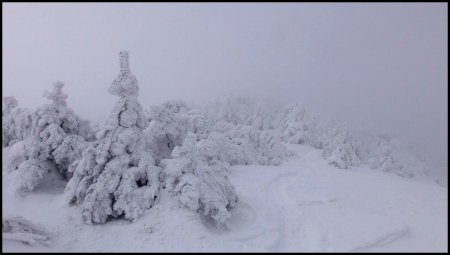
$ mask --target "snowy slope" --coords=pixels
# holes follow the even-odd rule
[[[240,202],[233,211],[226,230],[220,230],[191,211],[181,208],[171,199],[164,199],[135,222],[116,220],[103,225],[86,225],[82,223],[79,208],[67,206],[63,201],[64,183],[56,178],[45,183],[35,192],[23,197],[15,197],[9,190],[10,176],[3,175],[3,216],[20,215],[33,222],[44,225],[52,234],[50,245],[29,246],[15,241],[3,240],[3,251],[193,251],[442,251],[448,251],[448,189],[429,182],[408,179],[362,167],[355,167],[350,170],[337,169],[327,164],[318,151],[307,146],[291,145],[298,155],[279,166],[236,166],[232,168],[231,180],[240,198]]]

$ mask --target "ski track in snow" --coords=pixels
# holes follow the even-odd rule
[[[268,182],[265,187],[266,194],[270,199],[271,203],[276,204],[275,212],[271,213],[271,217],[270,220],[277,222],[277,226],[276,230],[278,234],[277,233],[277,238],[273,244],[269,247],[269,251],[282,251],[284,247],[284,242],[286,235],[286,217],[283,211],[287,209],[292,204],[292,200],[284,194],[285,182],[280,182],[287,178],[293,179],[299,174],[295,172],[287,172],[289,173],[284,173],[277,176]],[[277,198],[282,198],[280,203]]]
[[[409,228],[405,228],[397,231],[392,232],[382,236],[378,239],[377,239],[372,242],[360,247],[353,249],[352,251],[356,252],[357,251],[366,251],[370,249],[376,248],[394,242],[399,239],[409,234],[410,232]]]

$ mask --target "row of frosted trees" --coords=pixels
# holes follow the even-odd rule
[[[64,84],[56,82],[52,92],[45,92],[44,96],[52,102],[33,110],[21,108],[13,97],[4,97],[2,116],[2,144],[8,151],[5,161],[5,170],[13,176],[15,188],[20,195],[37,188],[49,174],[57,174],[67,181],[65,192],[68,204],[82,207],[82,218],[85,223],[104,223],[110,218],[122,217],[133,222],[145,211],[153,207],[162,198],[161,193],[166,192],[181,205],[211,219],[219,226],[224,225],[239,198],[228,178],[230,166],[250,164],[278,165],[294,153],[285,147],[284,143],[303,144],[322,150],[323,157],[336,167],[345,169],[362,164],[368,164],[373,168],[410,177],[417,173],[409,162],[400,160],[399,151],[389,138],[368,135],[358,136],[344,128],[324,124],[308,114],[301,105],[296,104],[285,107],[252,102],[242,98],[232,98],[194,109],[179,101],[170,101],[158,106],[152,106],[145,110],[137,100],[139,90],[137,78],[130,71],[128,51],[120,52],[120,73],[110,86],[109,93],[119,97],[106,123],[94,131],[87,121],[81,119],[66,104],[67,95],[62,92]]]

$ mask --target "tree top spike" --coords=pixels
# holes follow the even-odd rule
[[[127,51],[121,51],[119,54],[120,61],[120,65],[121,73],[126,73],[130,72],[129,61],[129,52]]]

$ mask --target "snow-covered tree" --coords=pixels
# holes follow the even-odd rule
[[[370,152],[366,161],[372,169],[382,170],[380,171],[390,172],[400,176],[410,178],[415,177],[431,179],[430,178],[437,180],[439,177],[433,177],[430,169],[429,169],[413,155],[413,154],[406,146],[406,145],[399,140],[387,135],[379,135],[373,137],[369,142],[368,147]]]
[[[187,106],[187,104],[181,101],[172,100],[164,103],[160,106],[152,106],[147,109],[146,114],[149,121],[149,126],[145,131],[147,137],[149,149],[153,152],[153,156],[157,162],[164,158],[170,158],[172,151],[176,146],[180,146],[182,145],[186,135],[191,132],[205,137],[209,132],[205,117],[198,111]]]
[[[63,106],[67,106],[67,104],[66,100],[68,96],[64,92],[63,94],[62,89],[64,85],[62,82],[59,81],[54,84],[53,91],[49,92],[50,91],[45,91],[44,93],[44,97],[45,97],[51,101],[52,101],[54,105]]]
[[[61,174],[67,179],[71,178],[72,174],[69,170],[70,165],[80,158],[83,150],[87,148],[88,144],[82,136],[78,135],[68,135],[62,142],[52,153],[55,162]]]
[[[58,171],[64,178],[70,178],[70,174],[68,174],[68,167],[80,155],[80,151],[86,146],[85,138],[80,135],[80,130],[84,130],[85,134],[89,134],[89,128],[88,124],[82,122],[72,109],[68,108],[66,101],[67,95],[62,92],[63,83],[57,81],[52,92],[45,92],[44,97],[51,100],[52,103],[44,105],[31,112],[26,110],[15,108],[9,114],[13,120],[9,122],[9,127],[17,133],[12,134],[16,142],[12,146],[5,163],[8,168],[7,172],[16,171],[15,176],[15,187],[19,193],[31,191],[38,186],[49,172]]]
[[[271,165],[279,165],[285,159],[293,154],[282,143],[281,139],[274,130],[258,130],[252,126],[244,125],[235,125],[225,122],[218,122],[214,127],[210,137],[221,144],[222,158],[224,160],[232,165],[246,165],[250,164]]]
[[[156,166],[154,161],[146,147],[145,137],[143,131],[148,124],[142,108],[137,100],[138,94],[138,83],[136,78],[130,71],[128,63],[128,51],[119,53],[121,71],[110,87],[109,92],[120,97],[104,127],[97,135],[98,140],[82,152],[82,157],[69,167],[73,175],[66,188],[66,193],[70,204],[78,204],[82,206],[83,221],[88,224],[95,223],[105,223],[109,216],[114,217],[122,216],[126,219],[133,221],[146,209],[151,208],[159,195],[160,185],[160,168]]]
[[[256,104],[255,108],[251,117],[251,125],[255,128],[259,130],[268,130],[275,129],[275,122],[277,115],[279,111],[277,105],[273,104],[269,104],[269,102],[260,102]]]
[[[3,103],[2,116],[4,116],[10,113],[12,109],[13,109],[18,106],[18,104],[17,100],[13,97],[12,96],[10,97],[4,97],[3,99]]]
[[[2,146],[4,147],[9,146],[28,137],[31,134],[32,116],[31,112],[29,110],[17,107],[18,105],[17,100],[13,97],[4,97],[3,100],[2,123]]]
[[[230,215],[229,210],[236,204],[237,196],[227,176],[229,165],[224,157],[224,151],[221,143],[211,135],[211,131],[205,116],[201,112],[190,108],[182,101],[169,101],[160,106],[153,106],[146,112],[150,122],[150,126],[146,131],[150,149],[162,168],[162,180],[165,187],[181,205],[212,219],[219,226],[223,226]]]
[[[180,203],[190,209],[210,218],[216,225],[221,227],[230,216],[229,210],[234,207],[238,199],[234,189],[228,178],[229,164],[221,159],[221,152],[220,145],[217,141],[208,138],[204,139],[199,139],[198,135],[190,132],[186,137],[182,146],[178,146],[173,150],[171,159],[163,159],[161,165],[163,168],[163,175],[165,182],[165,186]]]
[[[322,136],[322,140],[321,143],[323,147],[322,155],[329,163],[339,168],[343,169],[347,169],[352,166],[356,166],[361,164],[361,159],[358,153],[358,149],[357,144],[352,134],[347,128],[332,127],[324,132],[326,135]]]
[[[297,102],[296,104],[285,106],[279,113],[275,121],[275,125],[279,132],[282,140],[288,143],[297,144],[304,144],[312,146],[317,148],[321,146],[317,140],[320,132],[317,119],[311,116],[306,110],[304,106]]]
[[[208,103],[199,109],[207,119],[209,126],[213,126],[219,122],[225,122],[237,125],[248,125],[260,130],[269,130],[275,128],[274,121],[278,113],[280,105],[273,103],[275,102],[261,101],[257,101],[242,97],[229,97],[222,101],[217,101]]]

